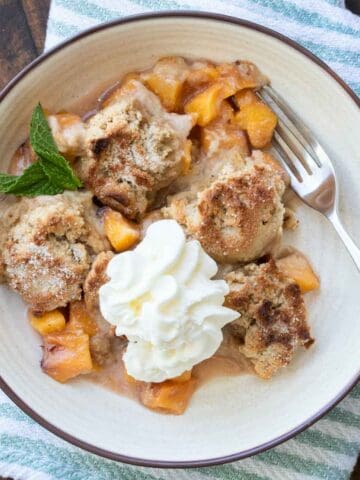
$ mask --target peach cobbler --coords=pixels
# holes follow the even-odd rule
[[[128,74],[91,104],[91,108],[69,112],[51,113],[38,105],[33,113],[29,138],[15,153],[8,174],[0,174],[0,190],[3,194],[0,223],[0,274],[3,281],[21,296],[28,306],[28,321],[41,337],[43,372],[59,382],[66,382],[79,375],[137,399],[148,408],[174,414],[184,413],[194,391],[210,377],[222,375],[251,374],[269,380],[291,361],[298,347],[308,348],[313,342],[308,323],[303,294],[319,287],[319,281],[306,258],[294,248],[281,246],[283,229],[297,228],[297,219],[283,198],[289,186],[288,177],[271,153],[271,141],[278,118],[256,93],[268,80],[252,63],[245,61],[217,64],[206,61],[189,61],[177,56],[160,59],[150,70]]]

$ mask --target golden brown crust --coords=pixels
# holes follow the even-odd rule
[[[306,319],[306,308],[299,287],[291,280],[285,276],[278,270],[274,261],[270,261],[260,265],[250,264],[225,276],[230,288],[230,292],[226,298],[225,305],[237,311],[242,315],[228,327],[234,335],[238,338],[240,351],[251,360],[258,375],[263,378],[269,378],[274,375],[279,368],[287,365],[291,360],[298,346],[309,347],[313,342]]]
[[[113,257],[114,253],[110,251],[102,252],[96,257],[88,274],[84,283],[84,298],[88,312],[94,312],[99,310],[99,290],[102,285],[106,283],[109,279],[106,273],[106,269],[110,261]]]
[[[129,132],[126,125],[125,125],[112,132],[105,138],[91,140],[89,147],[85,174],[83,169],[80,174],[85,181],[88,188],[93,191],[99,200],[106,205],[120,211],[130,218],[135,218],[142,214],[146,211],[149,196],[154,186],[154,179],[150,174],[136,166],[129,157],[128,152],[132,144],[139,142],[140,138],[139,132]],[[144,155],[140,148],[140,154]]]
[[[0,283],[6,281],[6,266],[4,256],[4,249],[9,233],[11,229],[18,221],[21,215],[24,214],[27,209],[22,201],[21,203],[18,197],[12,196],[4,196],[0,196],[0,208],[1,212],[0,219]]]
[[[86,137],[86,153],[75,166],[80,177],[102,203],[120,211],[131,219],[139,219],[153,200],[157,191],[168,185],[180,175],[182,168],[182,156],[186,137],[191,126],[191,117],[167,113],[155,96],[138,82],[134,82],[134,98],[129,91],[128,97],[122,97],[115,103],[98,112],[88,123]]]
[[[281,232],[282,228],[284,208],[281,200],[285,187],[283,180],[277,172],[268,166],[254,163],[241,172],[225,176],[215,181],[197,195],[180,195],[174,196],[166,213],[181,223],[190,235],[198,239],[206,251],[218,262],[243,262],[250,261],[266,253],[271,244]]]
[[[99,306],[99,288],[110,279],[106,274],[106,269],[110,260],[114,257],[114,253],[110,251],[106,251],[99,254],[95,259],[84,283],[84,298],[87,310],[91,316],[96,321],[98,328],[98,332],[94,336],[90,338],[90,348],[92,357],[98,365],[103,365],[112,359],[113,346],[112,342],[114,337],[114,328],[102,317]]]
[[[62,306],[66,306],[68,302],[80,299],[82,291],[82,284],[90,267],[92,255],[108,247],[108,243],[104,236],[95,228],[95,210],[91,201],[91,193],[73,193],[67,192],[53,197],[41,196],[31,199],[22,199],[14,208],[22,207],[22,213],[8,233],[3,252],[6,279],[10,287],[17,291],[30,306],[34,310],[38,312],[48,311]]]

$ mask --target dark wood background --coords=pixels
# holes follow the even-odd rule
[[[4,87],[9,80],[25,66],[38,56],[43,50],[50,0],[0,0],[0,90]],[[346,6],[355,13],[360,14],[360,0],[346,0]],[[359,460],[350,480],[360,480],[360,462]]]
[[[43,50],[50,0],[0,0],[0,89],[18,72],[40,54]]]

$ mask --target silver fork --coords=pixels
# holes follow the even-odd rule
[[[330,159],[323,148],[309,129],[299,117],[271,86],[264,86],[258,93],[259,97],[277,114],[279,121],[275,131],[272,145],[283,166],[291,178],[291,186],[298,196],[309,206],[323,214],[330,221],[345,245],[358,269],[360,272],[360,250],[355,244],[341,223],[338,212],[338,185],[335,172]]]

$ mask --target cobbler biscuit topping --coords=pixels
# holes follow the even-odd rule
[[[43,345],[42,370],[56,381],[63,382],[82,375],[123,394],[128,393],[150,409],[176,414],[184,412],[197,385],[215,375],[227,375],[229,362],[236,363],[237,373],[251,373],[268,380],[291,361],[298,347],[309,347],[313,341],[307,321],[303,294],[319,288],[319,280],[307,259],[293,248],[280,249],[283,229],[295,229],[298,223],[287,199],[288,175],[270,153],[271,142],[278,120],[275,114],[257,92],[269,81],[253,64],[244,60],[217,64],[205,60],[192,61],[179,57],[165,57],[146,71],[129,73],[95,100],[90,111],[64,112],[49,112],[38,104],[33,111],[28,139],[15,153],[8,173],[0,173],[0,192],[4,194],[0,219],[0,278],[19,294],[30,307],[29,318],[32,327],[41,335]]]

